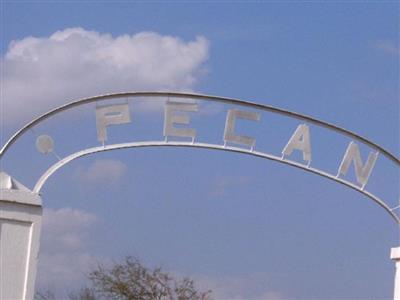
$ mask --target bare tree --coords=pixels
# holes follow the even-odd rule
[[[190,278],[176,279],[169,273],[165,272],[160,268],[150,269],[142,265],[138,259],[131,257],[127,257],[121,262],[116,262],[110,267],[100,264],[87,275],[91,284],[90,288],[86,287],[82,289],[76,294],[70,294],[69,300],[98,300],[102,299],[125,300],[211,300],[211,291],[202,292],[198,291],[195,287],[194,281]],[[46,293],[39,293],[35,296],[37,300],[53,300],[57,298],[53,294],[48,292]]]
[[[86,287],[85,288],[81,288],[77,294],[73,293],[70,293],[69,295],[69,299],[72,300],[95,300],[97,299],[95,293],[93,289]]]

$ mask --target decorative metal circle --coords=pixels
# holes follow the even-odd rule
[[[54,144],[53,140],[50,136],[46,135],[42,135],[38,137],[36,141],[36,147],[39,152],[43,154],[47,154],[52,152],[54,148]]]

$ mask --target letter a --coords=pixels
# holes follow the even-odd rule
[[[281,154],[288,156],[292,154],[293,150],[299,150],[303,152],[303,160],[310,162],[312,157],[310,137],[309,131],[309,127],[305,124],[300,124],[302,125],[299,125],[294,133],[283,150]]]

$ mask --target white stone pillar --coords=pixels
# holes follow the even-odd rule
[[[395,279],[394,288],[394,299],[396,300],[400,300],[400,247],[396,247],[398,248],[392,248],[391,251],[391,259],[395,261],[396,267]]]
[[[33,299],[35,290],[35,284],[36,270],[40,238],[42,211],[41,197],[35,194],[4,172],[0,172],[0,300],[12,300],[16,299],[29,300]]]

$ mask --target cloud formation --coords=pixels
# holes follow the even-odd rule
[[[76,171],[74,177],[82,184],[87,186],[106,185],[108,186],[117,184],[121,180],[123,176],[127,171],[127,168],[125,164],[118,160],[112,159],[96,159],[92,164],[85,168],[86,167],[79,166]]]
[[[399,45],[391,41],[387,40],[381,40],[376,43],[376,47],[381,50],[382,50],[387,53],[393,55],[400,55],[400,50]]]
[[[195,40],[186,42],[177,37],[165,36],[152,32],[142,32],[131,35],[126,34],[115,37],[109,34],[86,30],[82,28],[69,28],[56,32],[49,37],[29,37],[11,42],[7,53],[0,59],[3,70],[2,95],[3,115],[7,123],[31,117],[74,99],[112,92],[143,90],[191,90],[205,68],[204,64],[208,57],[209,43],[204,37],[198,36]]]
[[[98,221],[97,217],[95,215],[79,210],[68,208],[63,208],[58,210],[48,209],[44,209],[43,218],[43,235],[44,237],[41,244],[45,250],[50,251],[50,250],[55,252],[62,251],[66,249],[70,250],[81,249],[83,245],[83,241],[85,237],[85,230],[89,228]],[[56,244],[60,248],[55,248]]]
[[[41,247],[38,270],[37,286],[40,291],[50,290],[60,297],[67,295],[70,291],[75,291],[87,283],[86,275],[99,261],[103,263],[111,263],[111,259],[106,257],[96,257],[90,253],[90,237],[94,234],[93,230],[100,221],[96,215],[80,210],[67,208],[59,209],[45,209],[43,216],[43,225]],[[213,299],[220,300],[282,300],[287,299],[283,294],[275,290],[271,285],[268,274],[248,274],[240,276],[194,276],[196,286],[201,290],[212,290]],[[180,272],[171,272],[178,278],[183,277]]]
[[[38,269],[37,285],[40,290],[66,291],[69,288],[74,289],[78,287],[86,280],[84,276],[85,272],[98,260],[88,252],[88,238],[91,230],[95,224],[100,220],[93,214],[80,210],[68,208],[62,208],[60,209],[44,209],[42,235]]]
[[[248,176],[234,175],[225,175],[221,176],[218,176],[215,181],[215,186],[213,187],[212,194],[216,196],[222,196],[226,195],[228,190],[233,188],[235,187],[242,186],[248,184],[251,180],[252,179]]]

